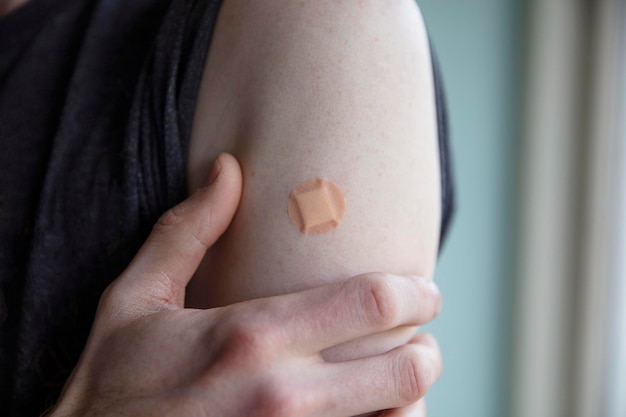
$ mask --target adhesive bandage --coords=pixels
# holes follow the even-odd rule
[[[334,184],[328,181],[321,179],[314,179],[305,182],[297,186],[291,194],[289,200],[288,213],[292,222],[302,233],[309,234],[322,234],[327,233],[335,229],[339,224],[345,212],[345,202],[344,197],[340,189]]]

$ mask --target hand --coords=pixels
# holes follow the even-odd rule
[[[379,356],[346,362],[328,363],[320,355],[321,350],[361,337],[404,325],[421,325],[436,316],[440,307],[440,296],[434,285],[421,278],[377,273],[361,275],[340,283],[282,296],[253,300],[210,310],[184,309],[185,288],[207,250],[227,228],[239,203],[242,183],[240,167],[232,155],[219,156],[209,177],[210,184],[168,212],[160,219],[146,242],[124,273],[108,287],[101,299],[89,340],[52,416],[234,416],[345,416],[406,406],[420,399],[441,371],[441,358],[434,338],[424,335],[416,336],[411,343]],[[393,410],[391,416],[409,415],[401,410]]]

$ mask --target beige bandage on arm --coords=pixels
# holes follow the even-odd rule
[[[291,194],[289,199],[288,212],[290,218],[293,224],[302,232],[306,234],[322,234],[327,233],[335,229],[339,224],[343,216],[345,209],[345,199],[340,189],[334,184],[328,181],[321,179],[314,179],[305,182],[297,186]]]

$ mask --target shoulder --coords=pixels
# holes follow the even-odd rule
[[[225,0],[222,7],[232,17],[236,16],[245,18],[254,16],[253,20],[261,22],[266,18],[273,21],[272,16],[276,17],[306,15],[310,17],[323,16],[332,20],[341,19],[357,20],[368,19],[377,19],[381,17],[394,17],[409,20],[419,16],[419,8],[415,0],[318,0],[314,1],[306,0]]]
[[[220,152],[235,149],[241,141],[263,141],[261,132],[279,133],[274,128],[278,125],[295,129],[299,136],[315,131],[334,137],[344,135],[350,121],[362,130],[385,127],[389,136],[394,128],[410,120],[419,120],[420,141],[428,141],[430,149],[436,140],[433,73],[429,42],[420,12],[414,0],[225,0],[218,18],[199,93],[189,155],[188,174],[191,190],[195,185],[193,178],[201,178],[212,157]]]
[[[260,0],[225,0],[220,13],[220,24],[218,30],[228,33],[231,40],[236,42],[253,35],[260,47],[263,42],[271,42],[276,47],[295,46],[304,41],[310,49],[321,48],[343,47],[358,44],[366,44],[378,41],[393,40],[395,43],[386,45],[392,49],[396,46],[413,46],[417,48],[428,50],[426,31],[419,8],[414,0]]]

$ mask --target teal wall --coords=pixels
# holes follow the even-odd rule
[[[426,328],[438,338],[444,355],[444,375],[427,396],[430,417],[507,417],[510,386],[510,357],[514,267],[513,262],[514,247],[517,151],[520,80],[522,9],[518,0],[418,0],[442,66],[448,95],[457,186],[458,206],[451,233],[443,249],[436,277],[444,297],[444,307],[440,317]]]

